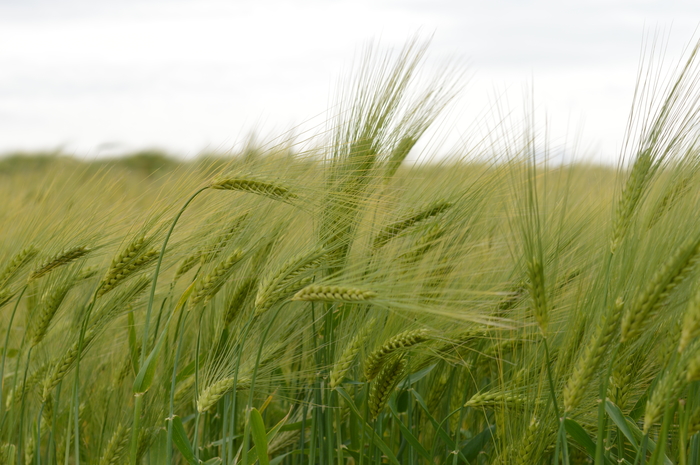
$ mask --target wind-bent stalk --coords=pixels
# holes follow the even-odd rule
[[[179,219],[189,205],[196,197],[211,186],[205,186],[196,191],[185,203],[175,217],[167,234],[163,242],[154,273],[149,298],[145,320],[142,341],[142,347],[139,366],[143,367],[146,356],[149,332],[149,322],[152,311],[159,272],[169,239]],[[137,465],[138,438],[140,429],[140,420],[143,398],[143,394],[135,396],[134,409],[134,413],[130,451],[130,465]]]

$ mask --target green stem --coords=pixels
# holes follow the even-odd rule
[[[10,334],[14,319],[20,302],[27,288],[26,284],[22,289],[15,303],[6,332],[5,342],[3,348],[2,361],[0,365],[0,399],[4,399],[3,395],[4,379],[4,374]],[[5,409],[4,402],[0,401],[0,410],[1,414],[0,425],[0,429],[4,425],[5,417]]]
[[[143,366],[146,356],[149,332],[149,322],[153,307],[157,282],[161,266],[169,239],[179,219],[189,205],[200,193],[209,188],[208,185],[196,191],[185,203],[174,218],[170,228],[163,242],[160,253],[157,260],[152,282],[144,325],[144,330],[142,340],[142,347],[139,366]],[[143,394],[136,396],[134,406],[134,419],[132,427],[132,433],[130,449],[130,465],[136,465],[137,458],[138,438],[140,426],[140,421]]]

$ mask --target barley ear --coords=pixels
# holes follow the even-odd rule
[[[121,462],[128,443],[130,429],[120,423],[115,430],[106,446],[103,454],[99,461],[99,465],[116,465],[123,462]]]
[[[374,380],[369,395],[368,401],[371,419],[375,420],[384,408],[391,394],[402,377],[405,371],[407,363],[405,359],[398,358],[390,363],[385,365]]]
[[[597,327],[596,332],[589,341],[583,352],[575,362],[572,374],[565,386],[563,394],[564,406],[566,412],[570,412],[578,406],[584,394],[585,390],[599,366],[610,344],[619,330],[619,324],[624,304],[621,298],[618,298],[602,324]]]
[[[627,342],[641,335],[645,324],[663,301],[689,274],[696,262],[700,251],[700,240],[694,238],[678,248],[675,253],[655,272],[648,284],[632,303],[623,316],[622,321],[621,342]]]
[[[337,302],[362,302],[371,300],[375,298],[377,294],[373,291],[369,290],[340,286],[333,286],[311,285],[299,291],[292,299],[296,301],[314,301]]]
[[[396,353],[401,350],[407,349],[428,340],[430,335],[427,330],[421,329],[417,330],[411,330],[400,333],[387,340],[367,357],[364,364],[364,372],[366,379],[370,381],[374,379],[381,370],[384,364]]]
[[[79,246],[68,249],[65,249],[42,263],[38,268],[34,270],[29,279],[31,281],[35,280],[47,274],[57,268],[68,264],[88,254],[92,250],[84,246]]]

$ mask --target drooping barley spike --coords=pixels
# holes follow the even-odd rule
[[[686,378],[688,382],[700,381],[700,352],[699,352],[688,361],[688,365],[687,369]]]
[[[133,240],[122,252],[113,258],[111,265],[101,282],[97,293],[97,297],[101,297],[115,288],[127,279],[153,262],[158,258],[159,254],[156,250],[146,250],[149,241],[142,235]]]
[[[535,448],[538,442],[538,435],[540,427],[540,423],[536,417],[533,417],[520,442],[520,446],[516,450],[515,465],[529,465],[535,462],[536,457],[534,457]]]
[[[330,386],[332,390],[341,383],[356,357],[362,346],[364,340],[374,324],[374,320],[372,319],[365,323],[358,333],[354,336],[330,371]]]
[[[24,384],[19,384],[11,395],[9,395],[6,402],[6,406],[8,409],[13,405],[20,405],[21,402],[24,395],[43,378],[44,378],[49,368],[49,363],[44,363],[31,374],[27,376],[27,378]]]
[[[369,290],[339,286],[309,285],[295,294],[292,300],[299,301],[313,301],[336,302],[360,302],[369,301],[373,299],[377,296],[376,292]]]
[[[65,249],[42,263],[30,276],[30,281],[35,280],[47,274],[57,268],[68,264],[88,254],[92,250],[84,246],[79,246],[68,249]]]
[[[380,248],[404,231],[425,220],[440,214],[450,208],[453,204],[447,201],[441,200],[430,204],[419,210],[405,215],[399,220],[388,225],[375,237],[373,244],[374,248]]]
[[[229,326],[240,313],[243,306],[257,285],[257,277],[251,276],[246,278],[237,285],[231,297],[227,303],[224,315],[224,325]]]
[[[53,369],[45,379],[42,394],[42,400],[47,399],[51,392],[65,376],[69,371],[79,356],[78,342],[76,341],[63,355],[56,363],[53,368]],[[82,352],[90,344],[96,335],[94,331],[88,330],[85,334],[82,347]]]
[[[676,365],[660,374],[661,379],[657,383],[646,405],[643,430],[644,434],[648,434],[653,426],[659,421],[665,410],[667,405],[670,401],[679,397],[686,382],[686,378],[680,371]]]
[[[137,463],[141,463],[141,459],[154,443],[161,429],[157,427],[150,427],[148,428],[142,428],[139,433],[137,441],[137,451],[136,455],[137,459]]]
[[[697,261],[700,250],[700,242],[696,237],[684,244],[657,270],[644,290],[634,300],[623,316],[622,325],[621,342],[627,342],[641,334],[645,323],[649,321],[650,317],[664,300],[688,275]]]
[[[547,302],[544,269],[541,260],[534,258],[528,261],[529,292],[533,303],[533,308],[535,319],[542,333],[546,335],[549,316],[548,300]]]
[[[38,250],[32,246],[30,246],[22,250],[10,260],[10,261],[0,272],[0,289],[12,279],[15,277],[18,272],[38,254]]]
[[[62,302],[65,298],[72,285],[72,282],[55,287],[46,294],[39,305],[38,315],[33,320],[33,327],[31,333],[31,342],[32,346],[38,345],[44,338],[47,332],[49,326]]]
[[[1,307],[7,303],[12,299],[17,292],[16,290],[8,288],[7,288],[0,290],[0,307]]]
[[[199,263],[201,263],[202,253],[200,249],[184,259],[179,266],[176,271],[174,279],[176,281],[190,270]]]
[[[376,377],[383,366],[393,355],[399,351],[407,349],[426,341],[429,340],[429,334],[427,330],[423,329],[405,331],[394,336],[389,339],[371,353],[366,359],[364,363],[364,373],[367,380],[371,381]]]
[[[256,313],[260,314],[266,311],[279,301],[287,297],[292,293],[298,291],[300,287],[300,280],[309,276],[321,263],[325,252],[321,249],[316,249],[308,253],[300,254],[289,259],[283,265],[273,272],[266,275],[260,283],[255,300]]]
[[[91,266],[86,268],[79,273],[76,278],[76,282],[79,282],[87,280],[94,277],[98,274],[99,270],[99,268],[95,266]]]
[[[391,394],[402,377],[405,371],[407,363],[405,359],[401,358],[397,359],[385,365],[378,374],[372,385],[369,395],[368,401],[371,419],[375,420],[384,408]]]
[[[15,445],[7,443],[3,443],[0,447],[0,463],[4,464],[13,465],[15,464],[16,454],[17,456]]]
[[[700,288],[698,288],[689,302],[687,306],[682,325],[680,341],[679,340],[678,352],[683,352],[688,345],[696,338],[700,335]]]
[[[487,391],[474,394],[464,405],[464,407],[480,408],[481,407],[510,407],[523,405],[528,400],[520,395],[502,391]]]
[[[234,265],[240,261],[243,255],[242,250],[234,250],[225,260],[221,262],[207,275],[199,280],[195,286],[190,302],[190,308],[192,308],[202,301],[207,302],[216,294],[229,278],[233,270]]]
[[[27,436],[26,441],[24,446],[25,448],[24,453],[25,451],[24,464],[31,464],[34,462],[35,444],[34,435],[32,430]]]
[[[700,408],[696,408],[694,412],[690,415],[688,423],[688,435],[689,437],[700,432]]]
[[[42,428],[42,434],[45,430],[43,429],[50,430],[52,426],[54,418],[54,410],[53,397],[49,396],[46,400],[43,405],[42,416],[43,422],[41,426]]]
[[[635,210],[641,199],[652,173],[654,169],[654,158],[653,160],[651,149],[647,149],[638,154],[622,192],[621,196],[617,204],[613,225],[610,252],[615,253],[626,233]]]
[[[401,255],[401,259],[404,266],[408,266],[416,262],[426,255],[430,250],[438,244],[438,240],[446,233],[446,230],[442,224],[436,224],[426,231],[415,243],[411,248],[411,250]]]
[[[222,233],[211,241],[211,242],[201,249],[200,254],[201,255],[200,262],[203,266],[215,260],[226,247],[240,229],[242,224],[248,216],[248,213],[244,213],[235,219],[229,227]]]
[[[105,448],[101,458],[100,457],[99,465],[116,465],[122,462],[122,457],[126,449],[129,439],[130,428],[126,427],[120,423],[115,430]]]
[[[202,391],[197,401],[197,408],[200,413],[210,410],[224,395],[234,389],[234,377],[229,377],[220,380],[212,384]],[[251,380],[247,378],[239,378],[236,386],[236,390],[245,390],[250,388],[251,384]]]
[[[619,297],[606,316],[602,324],[598,326],[594,334],[575,363],[572,375],[565,386],[563,394],[565,412],[570,412],[578,406],[589,383],[592,379],[612,341],[618,333],[620,320],[624,306],[623,300]]]
[[[210,187],[214,189],[242,191],[265,196],[275,199],[285,201],[296,198],[296,195],[290,191],[290,189],[285,186],[275,183],[249,177],[233,177],[229,178],[224,178],[213,181]]]

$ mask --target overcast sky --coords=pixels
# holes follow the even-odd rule
[[[508,95],[506,107],[522,108],[523,89],[534,89],[534,105],[544,114],[554,143],[571,145],[578,139],[578,156],[613,161],[619,152],[643,41],[658,30],[668,40],[667,59],[677,59],[700,23],[700,2],[678,0],[476,1],[454,0],[286,0],[229,1],[197,0],[88,1],[0,0],[0,151],[62,148],[67,152],[90,157],[149,147],[160,148],[191,157],[203,150],[227,150],[244,140],[252,130],[271,136],[306,121],[323,122],[338,80],[352,68],[353,59],[369,40],[378,41],[384,49],[399,48],[419,30],[424,38],[433,35],[428,67],[452,61],[468,66],[469,84],[444,123],[447,147],[466,137],[498,95]]]

